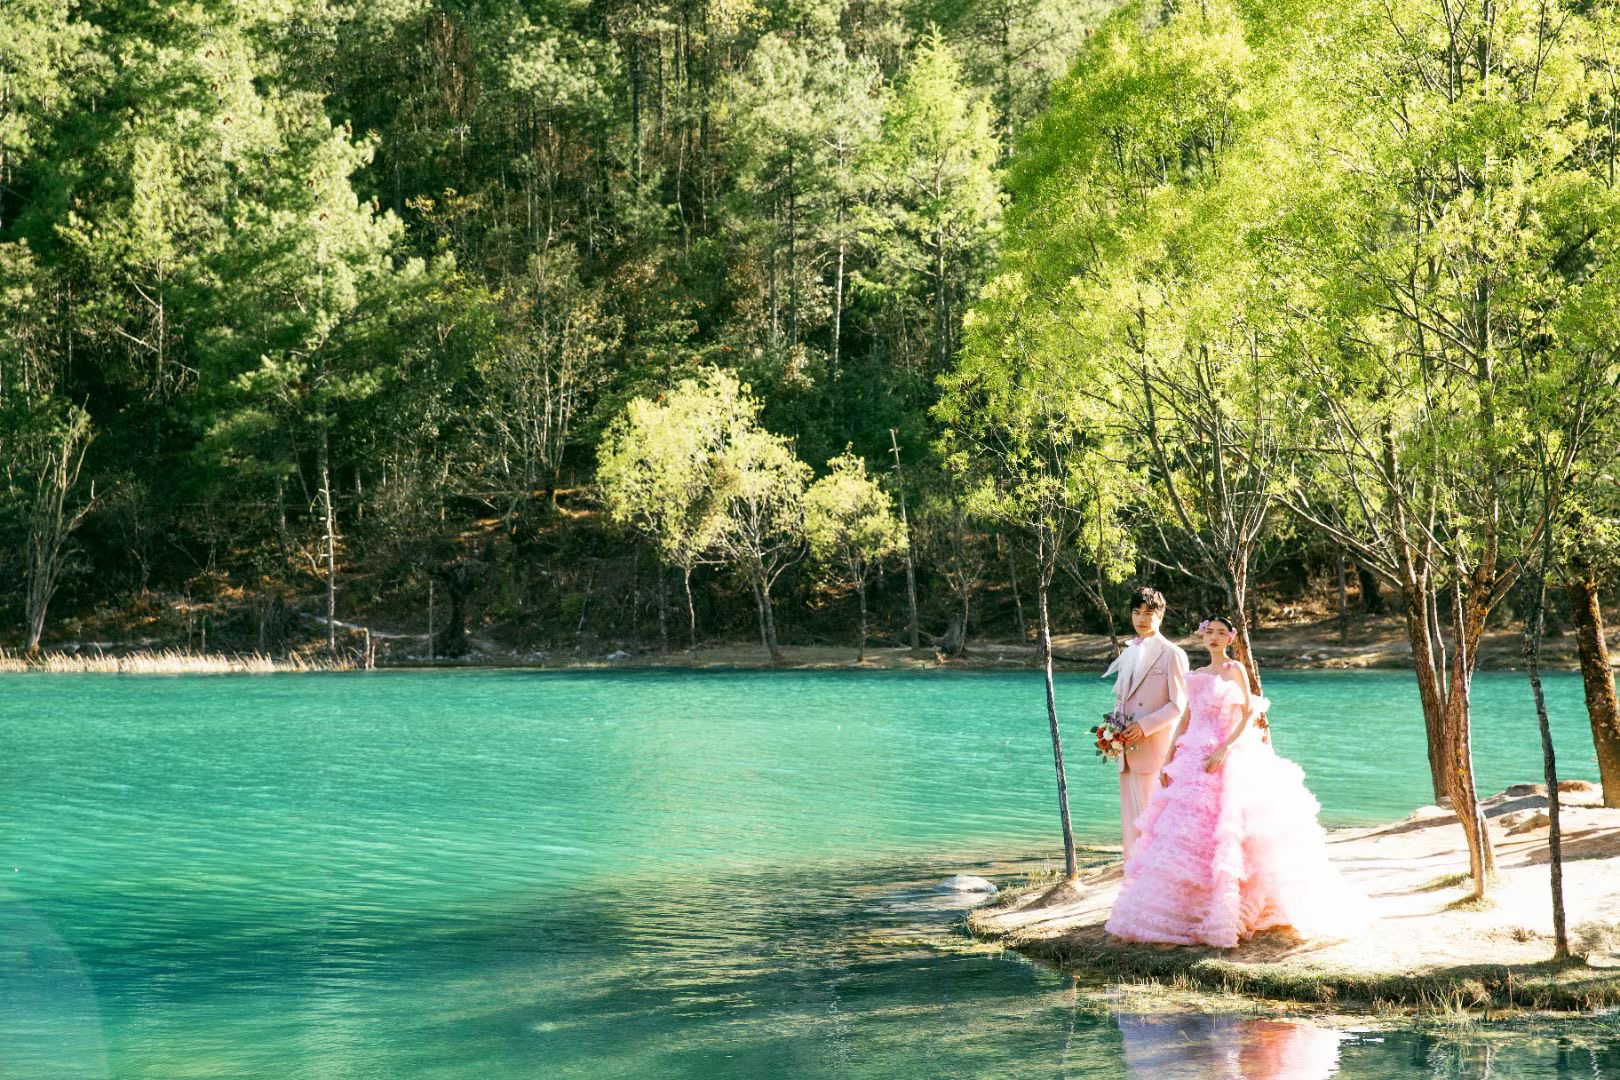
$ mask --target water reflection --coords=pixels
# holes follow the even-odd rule
[[[1122,1038],[1127,1075],[1138,1080],[1169,1080],[1182,1077],[1210,1080],[1229,1077],[1235,1080],[1318,1080],[1338,1074],[1342,1033],[1308,1024],[1224,1015],[1119,1013],[1115,1016]]]

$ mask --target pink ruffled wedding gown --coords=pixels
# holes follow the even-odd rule
[[[1190,718],[1166,770],[1172,784],[1158,789],[1135,822],[1141,833],[1125,866],[1124,882],[1104,929],[1126,940],[1231,947],[1255,933],[1272,927],[1290,927],[1302,938],[1351,936],[1366,925],[1366,901],[1339,876],[1327,857],[1325,834],[1318,821],[1319,803],[1305,786],[1302,768],[1275,753],[1252,723],[1231,746],[1220,769],[1207,773],[1204,760],[1242,716],[1243,690],[1217,675],[1195,672],[1187,676]],[[1259,711],[1270,704],[1260,698]]]

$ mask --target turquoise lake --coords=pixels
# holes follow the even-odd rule
[[[1599,1017],[1575,1037],[1447,1037],[1413,1031],[1328,1033],[1224,1016],[1137,1016],[1048,967],[964,947],[958,901],[931,888],[947,874],[1021,869],[1058,856],[1059,837],[1042,687],[1038,673],[436,671],[178,678],[16,675],[0,678],[0,1077],[553,1078],[722,1077],[1620,1076],[1620,1017]],[[1328,825],[1391,820],[1430,800],[1421,721],[1411,677],[1399,672],[1269,674],[1277,751],[1301,763]],[[1475,754],[1482,793],[1541,777],[1539,736],[1524,675],[1492,672],[1475,680]],[[1075,825],[1082,841],[1119,842],[1114,772],[1091,756],[1084,731],[1110,702],[1108,683],[1078,673],[1058,677]],[[1596,769],[1577,676],[1547,679],[1562,776],[1595,779]]]

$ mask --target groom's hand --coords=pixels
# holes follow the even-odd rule
[[[1144,738],[1144,732],[1137,723],[1133,721],[1126,728],[1122,730],[1121,735],[1127,745],[1132,745]]]

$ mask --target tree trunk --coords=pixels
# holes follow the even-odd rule
[[[1545,561],[1531,591],[1532,612],[1526,617],[1524,632],[1525,642],[1524,648],[1540,734],[1548,805],[1549,831],[1549,867],[1555,947],[1554,961],[1564,963],[1569,957],[1564,899],[1561,842],[1560,802],[1555,753],[1540,673],[1540,661],[1545,605]]]
[[[274,478],[274,484],[277,532],[278,542],[283,553],[290,551],[292,546],[286,516],[284,498],[284,477],[278,472]]]
[[[1037,568],[1038,615],[1041,653],[1044,661],[1044,678],[1047,712],[1057,780],[1058,800],[1064,848],[1066,879],[1073,884],[1078,878],[1077,861],[1069,808],[1058,717],[1056,708],[1049,613],[1047,593],[1051,575],[1044,531],[1039,531],[1040,564]]]
[[[1027,625],[1021,599],[1013,545],[1004,543],[1003,538],[998,534],[997,543],[1004,546],[1009,576],[1009,581],[1013,599],[1020,644],[1027,642]]]
[[[1386,611],[1378,578],[1358,563],[1356,569],[1360,590],[1360,607],[1363,613],[1369,615],[1383,615]]]
[[[632,179],[636,189],[640,190],[642,177],[641,160],[641,92],[640,31],[638,26],[633,32],[630,51],[631,131],[632,138],[631,159],[631,167]]]
[[[1494,858],[1486,821],[1478,803],[1471,749],[1471,684],[1476,652],[1486,613],[1482,608],[1477,587],[1456,598],[1454,614],[1455,645],[1451,661],[1451,677],[1445,703],[1445,732],[1448,791],[1453,809],[1463,830],[1468,850],[1474,898],[1481,898],[1486,894],[1489,877],[1494,873]],[[1455,587],[1460,593],[1465,588],[1460,582]]]
[[[857,659],[857,663],[863,663],[865,658],[865,650],[868,638],[868,611],[865,576],[860,574],[857,578],[857,586],[860,606],[859,641]]]
[[[961,633],[957,649],[952,652],[953,656],[965,656],[970,614],[971,596],[970,592],[965,588],[960,592],[961,608],[959,615],[961,626]]]
[[[1250,636],[1250,619],[1246,609],[1246,576],[1239,573],[1229,572],[1227,576],[1227,601],[1233,612],[1233,618],[1237,625],[1232,651],[1233,657],[1243,665],[1247,674],[1251,692],[1258,695],[1263,693],[1257,662],[1253,654]]]
[[[35,444],[34,491],[28,519],[25,582],[26,649],[31,655],[39,650],[48,607],[59,585],[69,538],[95,503],[93,483],[89,501],[74,509],[68,501],[78,482],[91,436],[89,416],[81,411],[73,413],[66,429],[47,443]]]
[[[459,561],[440,570],[437,576],[444,581],[450,602],[450,611],[446,623],[435,644],[437,653],[451,659],[464,657],[468,651],[465,621],[466,602],[473,588],[473,575],[471,567],[465,562]]]
[[[1123,651],[1115,628],[1114,613],[1107,603],[1102,553],[1102,531],[1099,524],[1099,539],[1095,575],[1095,601],[1106,623],[1113,656],[1117,656]]]
[[[844,205],[840,198],[837,214],[837,226],[839,235],[835,279],[833,321],[832,330],[831,369],[834,379],[838,376],[840,357],[842,312],[843,304],[846,246],[843,236]]]
[[[1452,692],[1448,699],[1446,728],[1448,780],[1451,806],[1463,831],[1468,852],[1470,877],[1473,883],[1473,898],[1482,898],[1487,890],[1489,836],[1478,803],[1471,757],[1471,744],[1469,734],[1469,695],[1464,683],[1454,682]],[[1453,658],[1453,679],[1467,680],[1468,674],[1462,670],[1464,662],[1461,658]]]
[[[690,582],[692,570],[691,566],[682,566],[683,576],[683,587],[688,609],[689,623],[689,649],[695,648],[695,606]]]
[[[1589,574],[1568,581],[1566,589],[1577,631],[1577,642],[1587,708],[1600,775],[1605,807],[1620,807],[1620,706],[1617,702],[1615,683],[1607,649],[1597,584]]]
[[[936,239],[936,333],[938,340],[938,366],[936,371],[943,372],[947,367],[949,356],[948,349],[945,244],[942,227]]]
[[[904,483],[897,440],[896,429],[890,428],[891,448],[895,462],[896,485],[902,532],[906,539],[905,554],[907,590],[909,609],[908,631],[910,648],[916,651],[920,646],[920,634],[912,540],[908,522]]]
[[[327,568],[326,609],[328,648],[330,655],[336,658],[335,629],[335,534],[329,464],[329,433],[323,416],[318,424],[317,459],[322,507],[322,515]]]
[[[1344,552],[1340,550],[1337,557],[1339,641],[1342,646],[1348,643],[1348,618],[1346,568],[1346,558]]]
[[[1427,753],[1431,774],[1431,785],[1436,804],[1450,799],[1450,787],[1447,779],[1444,699],[1433,649],[1434,642],[1429,629],[1429,611],[1430,595],[1420,582],[1403,586],[1402,600],[1425,727]]]
[[[756,603],[756,614],[762,647],[769,650],[770,642],[766,627],[765,610],[760,590],[757,581],[750,583]]]
[[[763,618],[766,645],[769,652],[772,663],[780,663],[783,658],[779,647],[774,620],[769,584],[761,582],[759,591],[761,599],[761,611]]]
[[[797,224],[794,158],[790,152],[787,160],[788,204],[788,284],[789,302],[788,325],[788,343],[791,347],[797,343],[798,325],[798,271],[796,263],[796,244]]]
[[[660,651],[668,654],[670,647],[668,624],[667,581],[667,573],[662,565],[655,561],[655,566],[660,644]]]

